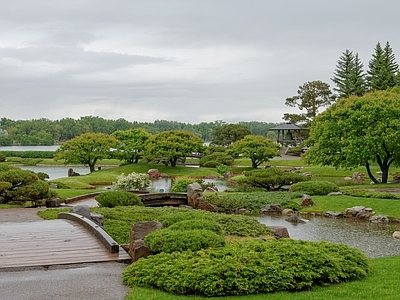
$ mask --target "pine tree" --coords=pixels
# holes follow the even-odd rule
[[[356,95],[361,96],[365,93],[366,89],[365,84],[365,74],[363,70],[363,65],[359,58],[357,52],[354,56],[353,52],[346,49],[339,58],[336,67],[332,81],[338,86],[334,90],[338,93],[340,98],[344,98],[352,95]]]
[[[367,79],[368,81],[368,85],[371,90],[385,90],[396,85],[398,80],[399,66],[395,59],[395,55],[388,41],[383,49],[379,42],[378,43],[375,48],[375,52],[372,57],[369,63],[369,67]]]

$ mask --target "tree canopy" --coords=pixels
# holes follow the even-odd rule
[[[305,110],[305,113],[297,114],[293,114],[285,113],[283,119],[290,122],[294,124],[299,123],[305,122],[307,124],[312,121],[319,112],[320,108],[329,106],[336,101],[336,96],[331,92],[329,84],[328,84],[318,80],[314,81],[307,82],[300,86],[297,92],[297,95],[286,99],[285,104],[290,107],[297,107],[301,110]]]
[[[373,162],[378,164],[382,173],[382,182],[386,183],[388,179],[389,169],[392,164],[396,166],[400,164],[400,86],[384,91],[376,91],[367,93],[361,97],[352,96],[341,100],[316,117],[310,128],[310,137],[308,141],[312,146],[307,152],[306,157],[309,163],[334,166],[335,167],[352,168],[360,166],[365,166],[368,174],[373,182],[378,183],[377,178],[371,172],[369,165]]]
[[[138,163],[139,159],[143,154],[144,149],[147,141],[151,135],[145,129],[137,128],[138,129],[124,130],[118,130],[111,135],[113,136],[121,142],[117,149],[118,151],[116,155],[117,156],[122,159],[129,163]]]
[[[234,156],[242,155],[250,159],[252,163],[252,168],[256,168],[263,163],[276,156],[279,156],[278,152],[279,146],[273,142],[273,141],[262,136],[251,135],[247,135],[242,139],[237,141],[229,146],[229,152]]]
[[[6,165],[0,165],[0,203],[6,203],[12,201],[19,201],[23,202],[28,201],[35,201],[47,198],[49,195],[49,187],[48,183],[41,179],[32,171],[24,170]]]
[[[172,130],[170,131],[166,131],[156,134],[152,136],[148,139],[146,148],[145,152],[148,159],[153,160],[158,160],[163,162],[167,167],[169,164],[174,168],[176,166],[178,159],[184,159],[192,153],[195,152],[202,152],[204,149],[204,142],[202,139],[190,132],[181,130]]]
[[[113,148],[117,148],[120,144],[117,139],[109,135],[101,133],[85,133],[66,142],[63,142],[60,147],[56,152],[54,157],[56,160],[63,159],[65,164],[72,163],[83,164],[89,166],[91,172],[95,171],[95,166],[98,160],[111,157]]]
[[[211,142],[212,145],[218,145],[226,147],[235,142],[239,140],[244,138],[246,135],[250,135],[251,133],[250,129],[247,126],[239,124],[225,124],[221,126],[216,128],[215,131],[213,140]]]

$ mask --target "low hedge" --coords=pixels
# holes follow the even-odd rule
[[[131,287],[140,286],[155,288],[176,294],[202,295],[208,297],[255,294],[283,291],[294,291],[310,289],[313,285],[324,285],[362,278],[368,274],[368,260],[362,252],[344,245],[338,245],[326,242],[312,242],[287,239],[264,241],[255,240],[233,244],[222,248],[204,250],[195,252],[189,251],[183,252],[163,253],[139,260],[133,264],[129,265],[123,272],[123,282]]]
[[[342,191],[347,195],[355,197],[375,198],[380,199],[400,199],[400,195],[398,195],[388,192],[371,191],[365,190],[351,189],[346,190]]]
[[[47,158],[52,159],[54,154],[55,154],[55,151],[11,151],[5,150],[7,151],[1,151],[1,153],[5,155],[7,157],[11,157],[30,158]]]
[[[135,194],[129,192],[123,191],[110,191],[98,195],[94,198],[98,201],[101,207],[105,207],[112,208],[118,206],[131,206],[138,205],[142,206],[143,204],[140,198],[140,197]]]
[[[299,192],[301,191],[306,193],[310,195],[326,195],[330,193],[331,192],[337,192],[339,191],[339,187],[334,183],[327,181],[305,181],[303,182],[299,182],[292,185],[291,185],[289,190],[292,192]]]
[[[185,250],[197,251],[202,249],[222,247],[226,244],[223,236],[212,231],[203,229],[183,230],[160,229],[152,232],[145,237],[144,241],[149,248],[155,253],[171,253],[177,251],[187,251]]]

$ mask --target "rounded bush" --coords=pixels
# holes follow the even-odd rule
[[[188,185],[198,181],[198,179],[192,178],[178,178],[180,179],[175,179],[173,184],[171,188],[171,192],[177,192],[175,193],[183,192],[187,192]]]
[[[339,187],[334,183],[327,181],[305,181],[303,182],[299,182],[292,185],[291,185],[289,190],[292,192],[297,192],[301,191],[306,193],[310,195],[326,195],[331,192],[337,192],[339,191]]]
[[[205,230],[209,230],[217,233],[220,234],[222,233],[222,229],[220,225],[214,221],[201,219],[196,219],[192,220],[187,220],[175,223],[176,224],[171,225],[168,229],[173,230],[192,230],[196,229]]]
[[[143,286],[161,289],[174,294],[189,294],[202,295],[208,297],[255,294],[283,291],[293,291],[310,289],[314,285],[324,285],[358,279],[365,277],[368,272],[368,259],[362,252],[344,245],[339,245],[326,242],[312,242],[287,239],[264,241],[255,240],[233,244],[222,248],[193,252],[192,251],[168,253],[163,253],[139,260],[125,268],[122,275],[124,283],[132,287],[137,286]]]
[[[0,162],[5,162],[6,160],[6,156],[4,154],[0,153]]]
[[[200,166],[203,167],[210,167],[214,168],[219,165],[222,164],[229,166],[234,162],[234,158],[232,156],[225,152],[214,152],[209,155],[203,156],[200,160]]]
[[[190,230],[177,230],[163,229],[161,230],[157,230],[152,232],[145,237],[144,241],[149,248],[155,253],[165,252],[166,253],[171,253],[177,251],[183,251],[187,250],[196,251],[208,248],[213,248],[225,246],[225,241],[223,236],[210,230],[202,230],[198,229]]]
[[[111,192],[106,192],[99,195],[95,197],[96,201],[99,202],[100,206],[103,207],[108,207],[110,208],[118,206],[124,206],[143,205],[140,198],[135,194],[129,192],[121,191],[109,191]]]

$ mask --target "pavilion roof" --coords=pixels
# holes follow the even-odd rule
[[[270,129],[271,130],[305,130],[305,129],[294,124],[290,123],[286,123],[279,125]]]

